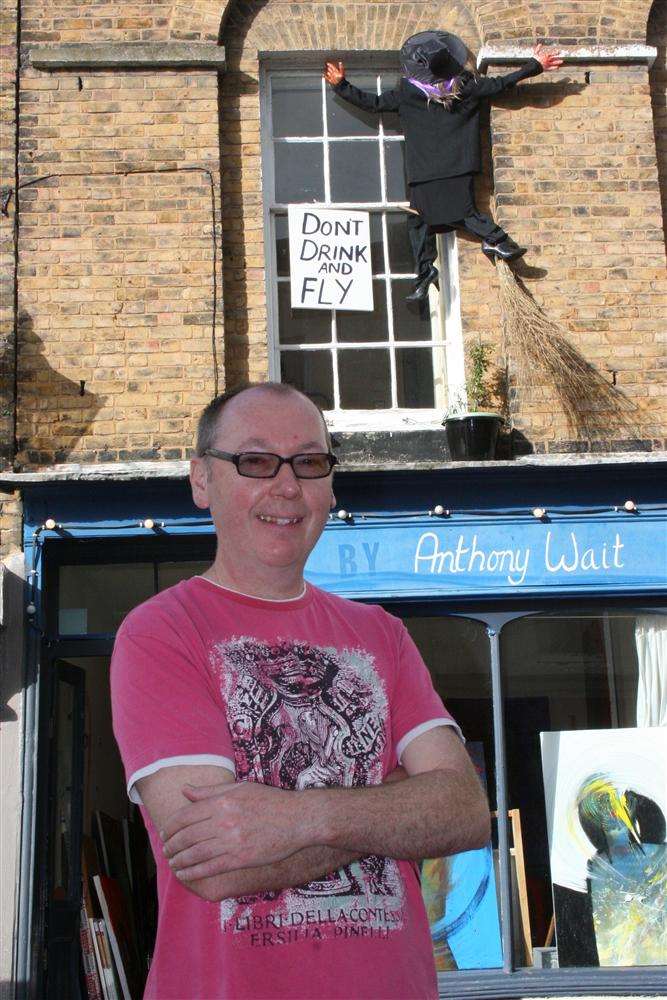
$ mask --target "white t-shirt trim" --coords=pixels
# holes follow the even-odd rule
[[[442,726],[452,726],[461,740],[465,743],[465,739],[459,726],[451,719],[441,717],[429,720],[420,724],[412,729],[400,740],[396,748],[397,757],[400,765],[402,755],[409,743],[422,734],[434,728]]]
[[[139,780],[154,773],[163,768],[184,765],[210,765],[223,767],[235,775],[235,763],[229,758],[224,756],[208,754],[186,755],[160,759],[134,772],[127,781],[127,791],[129,799],[134,803],[141,805],[142,801],[139,793],[135,786]]]

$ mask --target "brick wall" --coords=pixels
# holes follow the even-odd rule
[[[222,314],[215,296],[219,256],[214,237],[219,201],[216,74],[209,71],[43,72],[27,68],[22,77],[20,170],[22,175],[19,281],[20,316],[18,458],[23,463],[184,457],[196,414],[215,391],[222,336],[213,321]]]
[[[492,44],[539,40],[549,43],[574,46],[610,43],[621,44],[646,43],[646,23],[652,0],[537,0],[468,0],[468,7],[474,15],[481,35],[487,44]]]
[[[14,243],[15,183],[15,93],[17,0],[0,0],[0,197],[4,210],[0,215],[0,469],[10,466],[13,458],[14,390]]]
[[[663,228],[667,242],[667,101],[665,96],[667,92],[667,3],[656,0],[652,9],[648,24],[647,43],[657,48],[657,57],[649,75],[653,116],[654,138],[656,143],[658,171],[662,205]]]
[[[530,247],[528,263],[538,269],[526,284],[548,315],[564,325],[581,354],[612,379],[637,409],[626,428],[610,426],[610,438],[626,448],[632,440],[640,447],[660,446],[667,434],[667,415],[660,397],[664,360],[663,334],[667,326],[664,240],[647,67],[641,66],[585,65],[542,77],[496,105],[491,115],[497,219]],[[550,385],[531,372],[530,380],[519,385],[517,423],[533,441],[544,441],[551,450],[563,450],[567,432],[563,412]]]
[[[650,1],[546,0],[542,3],[475,0],[440,3],[217,2],[166,0],[150,3],[88,2],[45,6],[40,0],[24,0],[23,42],[29,45],[70,41],[215,40],[223,14],[222,36],[229,67],[221,82],[207,71],[41,72],[26,67],[22,77],[21,179],[22,195],[20,256],[19,458],[24,464],[181,456],[190,438],[193,416],[214,389],[216,361],[222,383],[266,376],[268,365],[257,51],[396,49],[409,33],[437,24],[460,35],[475,52],[483,45],[553,39],[565,46],[645,42]],[[665,129],[659,89],[664,68],[664,44],[661,68],[653,71],[654,108],[646,66],[577,65],[522,86],[521,94],[499,100],[491,111],[486,169],[479,183],[479,202],[529,246],[527,286],[549,315],[569,329],[578,349],[641,408],[632,428],[612,433],[596,447],[659,447],[667,434],[661,391],[664,315],[664,241],[654,129]],[[465,339],[500,342],[500,311],[497,275],[475,242],[461,238],[460,246],[461,304]],[[518,385],[517,425],[538,450],[579,447],[548,384]],[[211,169],[221,220],[220,300],[213,300],[213,217],[206,173],[163,173],[188,167]],[[651,30],[664,38],[664,17],[657,4]]]
[[[22,503],[18,493],[9,493],[0,490],[0,560],[15,551],[19,551],[22,547]]]

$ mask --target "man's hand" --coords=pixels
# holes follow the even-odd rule
[[[335,86],[341,83],[345,76],[344,64],[342,62],[334,63],[328,60],[325,65],[324,73],[324,77],[330,85]]]
[[[316,842],[315,832],[304,802],[296,802],[295,795],[301,800],[308,793],[289,791],[254,782],[216,784],[207,786],[185,786],[182,793],[193,803],[178,810],[167,820],[161,832],[164,852],[175,875],[182,881],[192,881],[241,869],[273,864]]]
[[[310,846],[311,825],[306,820],[309,811],[297,807],[306,806],[302,794],[252,782],[233,784],[217,783],[206,786],[185,785],[181,790],[193,805],[182,807],[170,816],[161,832],[164,852],[175,875],[186,882],[242,869],[272,864],[295,853],[304,847]],[[399,765],[385,777],[384,784],[405,780],[407,773]],[[298,801],[287,796],[299,795]]]
[[[556,51],[552,48],[548,48],[540,44],[533,49],[534,58],[540,62],[544,71],[548,71],[557,68],[563,64],[563,59],[559,57]]]

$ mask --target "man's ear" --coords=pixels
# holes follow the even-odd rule
[[[337,503],[336,497],[335,496],[332,491],[330,506],[330,509],[334,509]]]
[[[193,457],[190,462],[190,471],[189,476],[193,500],[196,506],[201,509],[208,509],[210,505],[208,495],[209,472],[206,459],[201,457]]]

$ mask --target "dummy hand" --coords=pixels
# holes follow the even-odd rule
[[[314,841],[305,814],[296,804],[307,802],[308,794],[288,791],[255,782],[240,782],[198,787],[186,785],[182,791],[192,803],[174,812],[161,831],[164,852],[175,875],[183,881],[195,880],[240,869],[274,863],[288,857]]]
[[[533,50],[534,58],[541,63],[543,70],[546,71],[557,68],[563,64],[563,59],[558,56],[557,52],[553,49],[549,49],[539,43]]]
[[[345,73],[344,64],[341,62],[335,63],[328,61],[325,63],[324,76],[327,81],[330,85],[335,86],[342,82],[345,77]]]

